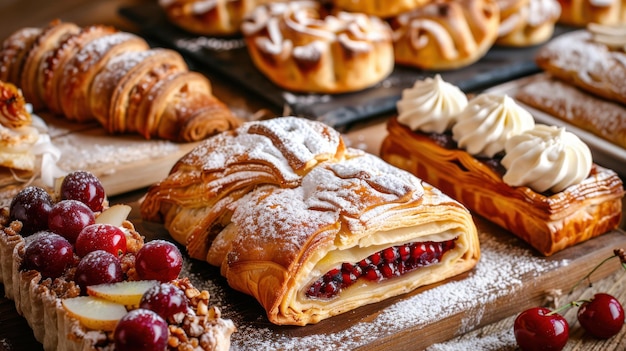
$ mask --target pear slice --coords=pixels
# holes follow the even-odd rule
[[[127,218],[131,211],[131,206],[124,204],[117,204],[108,208],[103,211],[96,217],[95,222],[102,224],[110,224],[115,226],[120,227]]]
[[[92,296],[79,296],[73,298],[63,299],[62,304],[69,316],[77,319],[88,329],[109,331],[113,331],[118,322],[127,312],[124,305],[116,303]]]
[[[125,281],[114,283],[94,285],[87,287],[87,294],[91,296],[98,297],[113,302],[128,306],[138,306],[144,293],[159,282],[152,280],[141,280],[139,281]]]

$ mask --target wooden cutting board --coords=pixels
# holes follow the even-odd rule
[[[63,171],[88,170],[95,174],[101,180],[108,196],[113,196],[146,187],[166,177],[174,163],[199,143],[178,143],[162,140],[147,140],[141,136],[132,134],[124,135],[109,135],[96,123],[79,124],[46,115],[45,119],[52,144],[61,151],[61,157],[57,164]],[[5,188],[0,197],[0,202],[5,203],[14,193],[25,185],[32,175],[21,171],[16,174],[6,169],[0,169],[0,187]],[[34,184],[40,183],[40,179],[34,178]]]

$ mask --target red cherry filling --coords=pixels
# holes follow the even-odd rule
[[[352,285],[360,278],[372,281],[379,281],[402,275],[418,268],[428,266],[439,262],[444,254],[455,247],[455,239],[437,243],[433,241],[410,243],[399,246],[390,247],[375,253],[356,263],[343,263],[340,267],[332,269],[310,286],[306,294],[309,298],[322,298],[327,299],[335,297],[342,290]]]

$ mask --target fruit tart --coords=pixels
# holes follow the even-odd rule
[[[532,116],[512,99],[505,95],[480,94],[470,99],[456,87],[436,76],[415,83],[414,87],[406,90],[398,104],[398,116],[388,120],[388,134],[381,147],[381,157],[390,163],[413,173],[464,204],[472,211],[510,231],[524,240],[542,254],[548,256],[558,251],[614,229],[620,224],[623,192],[623,183],[615,172],[593,163],[589,149],[578,137],[562,128],[536,124]]]
[[[255,297],[264,308],[270,322],[281,325],[305,325],[438,282],[470,270],[477,262],[480,254],[476,228],[467,209],[432,186],[370,154],[346,147],[339,133],[323,123],[295,117],[282,117],[264,121],[248,122],[231,133],[223,133],[202,143],[175,164],[168,177],[151,187],[141,206],[142,217],[147,220],[162,221],[173,238],[186,246],[190,255],[219,267],[231,287]]]
[[[163,240],[146,241],[126,218],[130,211],[130,205],[117,205],[109,206],[101,184],[90,172],[76,171],[64,177],[55,194],[36,186],[25,187],[14,198],[9,208],[0,208],[0,280],[4,285],[6,295],[15,302],[17,312],[24,317],[45,350],[229,350],[230,336],[235,330],[232,321],[221,318],[220,309],[209,304],[209,293],[195,288],[187,277],[179,277],[183,260],[181,252],[173,243]]]

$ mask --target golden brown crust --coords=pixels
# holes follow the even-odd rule
[[[122,32],[108,26],[97,25],[81,28],[74,24],[55,20],[43,29],[25,29],[15,33],[3,42],[0,59],[2,75],[10,79],[16,78],[28,102],[33,104],[35,109],[46,109],[74,121],[83,122],[95,119],[110,133],[140,132],[146,138],[161,138],[179,142],[196,141],[218,132],[230,129],[240,124],[240,120],[226,106],[213,95],[207,77],[189,73],[190,84],[178,84],[178,92],[168,84],[156,84],[165,90],[161,92],[149,91],[159,80],[180,81],[171,77],[189,69],[179,53],[168,49],[151,49],[145,40],[131,33]],[[150,97],[159,96],[159,108],[146,106],[159,113],[148,118],[158,122],[149,125],[153,130],[146,130],[145,117],[135,114],[139,104],[148,105],[152,101],[144,101]],[[195,96],[183,97],[186,90]]]
[[[596,165],[588,178],[581,183],[556,194],[540,194],[526,187],[511,187],[503,183],[500,174],[462,149],[448,149],[440,146],[427,136],[419,133],[415,133],[392,118],[388,125],[389,136],[385,138],[381,148],[381,156],[388,162],[411,172],[437,187],[462,203],[476,213],[510,231],[527,242],[543,255],[549,256],[556,252],[614,229],[620,224],[622,200],[624,193],[622,182],[616,173]]]
[[[269,0],[218,0],[214,1],[206,0],[160,0],[159,4],[163,9],[169,21],[179,27],[191,33],[203,35],[217,35],[219,36],[236,34],[240,32],[240,27],[244,17],[248,14],[257,6]]]
[[[4,40],[0,54],[0,80],[18,85],[21,83],[20,77],[27,54],[37,38],[42,33],[42,28],[30,27],[26,27],[17,30],[7,38]]]
[[[583,0],[558,0],[562,9],[561,14],[559,19],[559,23],[575,26],[584,26],[590,23],[607,24],[613,24],[626,23],[626,1],[622,0],[605,1]]]
[[[42,88],[43,94],[43,99],[47,108],[53,113],[62,115],[62,111],[60,92],[62,88],[65,67],[68,62],[73,59],[79,50],[87,44],[96,38],[115,33],[116,31],[113,27],[101,25],[95,25],[81,28],[80,32],[69,36],[66,40],[62,42],[48,55],[42,64],[43,76]]]
[[[525,84],[516,91],[515,98],[527,105],[535,108],[581,129],[592,133],[606,140],[626,149],[626,107],[617,103],[598,98],[561,81],[544,75]]]
[[[364,13],[370,15],[385,18],[392,17],[404,12],[410,11],[425,5],[431,1],[429,0],[333,0],[332,2],[334,6],[347,11]]]
[[[469,270],[475,265],[480,255],[476,229],[469,213],[463,206],[408,173],[391,166],[372,155],[346,148],[339,133],[321,123],[294,117],[284,117],[265,121],[247,123],[230,133],[223,133],[206,141],[176,163],[168,177],[151,188],[141,206],[143,219],[161,220],[174,239],[185,245],[190,255],[218,266],[231,287],[255,297],[266,311],[269,321],[276,324],[305,325],[436,282]],[[436,263],[407,271],[391,279],[376,281],[361,280],[344,288],[335,296],[328,299],[306,295],[324,274],[345,263],[355,264],[373,254],[394,246],[425,244],[430,241],[452,245]]]
[[[286,3],[272,3],[258,7],[247,17],[242,25],[242,29],[249,53],[255,66],[270,80],[277,85],[289,91],[323,93],[341,93],[361,90],[374,85],[388,76],[394,68],[393,51],[390,30],[386,23],[376,17],[354,13],[342,12],[330,17],[318,2],[310,1],[294,1]]]
[[[391,25],[393,30],[394,50],[396,63],[431,70],[453,69],[463,67],[475,62],[485,55],[497,39],[500,20],[499,10],[495,0],[464,0],[460,1],[444,0],[437,0],[409,12],[401,14],[391,19]]]
[[[557,0],[520,0],[516,1],[502,0],[496,0],[500,9],[500,23],[496,45],[519,47],[523,47],[535,45],[543,43],[551,38],[560,15],[560,6]]]
[[[44,27],[29,50],[21,72],[19,85],[22,90],[27,101],[32,104],[35,111],[39,110],[45,107],[43,100],[43,89],[41,89],[43,79],[42,62],[46,60],[47,55],[70,35],[77,33],[80,29],[76,24],[63,22],[57,20],[52,22],[46,27]]]
[[[84,122],[94,118],[89,100],[93,80],[107,64],[110,59],[125,52],[146,50],[150,47],[145,40],[133,34],[124,32],[118,32],[96,38],[80,48],[72,59],[68,61],[64,67],[59,91],[61,106],[65,117],[70,120]]]
[[[538,66],[543,70],[553,76],[598,96],[626,105],[626,53],[622,50],[615,50],[602,43],[595,41],[591,33],[585,29],[563,34],[544,45],[538,53],[535,60]]]

